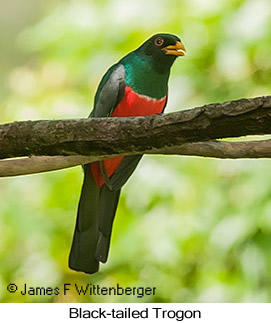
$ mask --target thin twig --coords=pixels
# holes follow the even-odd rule
[[[144,153],[149,154],[180,155],[189,155],[194,156],[237,159],[238,158],[271,158],[271,140],[263,140],[261,141],[244,141],[240,142],[218,141],[211,141],[192,143],[188,143],[178,146],[167,147],[158,149],[153,149],[145,151]],[[76,156],[40,156],[6,160],[0,161],[0,177],[4,177],[24,175],[45,172],[67,168],[85,164],[110,157],[113,155],[95,156],[86,156],[78,155]],[[127,153],[124,155],[132,155]]]

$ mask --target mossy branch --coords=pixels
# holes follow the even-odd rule
[[[227,158],[271,158],[271,140],[234,142],[218,141],[216,139],[254,135],[271,135],[271,96],[253,98],[212,104],[196,108],[163,115],[155,115],[143,117],[123,118],[101,118],[70,120],[57,120],[25,121],[0,125],[0,159],[28,156],[32,158],[11,159],[0,161],[0,176],[12,176],[36,173],[70,167],[110,157],[122,155],[148,154],[193,155],[206,157]]]

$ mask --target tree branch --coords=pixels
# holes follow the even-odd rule
[[[271,134],[271,96],[206,105],[201,107],[169,114],[130,118],[101,118],[70,120],[30,121],[16,122],[0,126],[0,158],[5,158],[35,155],[89,155],[96,156],[126,153],[138,153],[155,148],[160,148],[179,145],[189,142],[203,141],[221,138],[251,135]]]
[[[208,157],[226,159],[249,158],[271,158],[271,140],[263,140],[261,141],[233,142],[221,141],[211,141],[192,143],[187,143],[179,146],[175,146],[157,149],[152,149],[141,153],[149,154],[178,155],[186,155]],[[105,159],[113,155],[107,155],[98,157],[77,155],[78,156],[39,156],[0,161],[0,177],[17,176],[52,171],[86,164],[92,162]],[[125,156],[132,155],[127,153],[126,152]]]
[[[212,139],[250,135],[271,134],[271,96],[268,96],[207,105],[200,107],[168,114],[131,118],[101,118],[70,120],[34,121],[15,122],[8,124],[0,125],[0,159],[13,157],[30,156],[35,155],[40,157],[35,157],[0,161],[0,176],[14,176],[41,172],[65,168],[88,163],[93,161],[121,155],[149,154],[190,155],[221,158],[271,158],[271,140],[243,142],[234,142],[216,141]]]

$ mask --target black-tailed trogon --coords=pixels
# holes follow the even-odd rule
[[[103,77],[98,87],[95,97],[94,108],[89,117],[118,117],[141,116],[163,113],[168,97],[168,81],[171,67],[177,57],[184,55],[185,49],[179,38],[171,34],[156,34],[146,41],[138,48],[127,55],[109,69]],[[108,255],[112,227],[121,189],[134,171],[142,156],[138,156],[110,158],[102,161],[84,165],[84,179],[78,208],[76,225],[69,260],[69,265],[71,269],[88,273],[94,273],[98,271],[100,262],[106,262]]]

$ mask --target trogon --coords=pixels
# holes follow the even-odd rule
[[[156,34],[144,42],[141,46],[124,57],[107,71],[99,84],[94,101],[94,108],[89,117],[118,117],[141,116],[163,113],[168,97],[168,81],[171,67],[177,57],[185,55],[185,47],[177,36],[170,34]],[[84,178],[77,214],[76,226],[69,258],[69,268],[91,274],[98,271],[100,262],[104,263],[107,261],[113,222],[119,199],[121,188],[132,174],[140,161],[142,155],[118,157],[108,159],[98,162],[94,162],[83,166]]]

